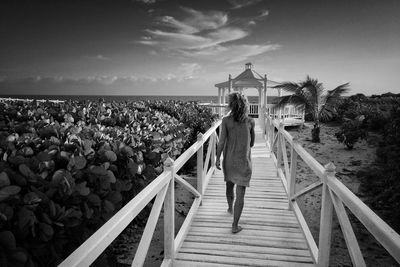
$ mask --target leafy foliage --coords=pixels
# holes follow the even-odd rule
[[[0,266],[54,266],[59,263],[83,242],[106,221],[164,170],[162,163],[168,156],[175,158],[181,154],[185,147],[191,144],[189,140],[200,131],[205,131],[211,124],[214,118],[211,114],[192,103],[157,102],[159,109],[152,108],[155,104],[144,102],[89,102],[69,101],[64,103],[8,102],[0,102],[0,194]]]
[[[339,132],[335,133],[335,135],[338,141],[344,144],[349,150],[353,149],[355,143],[360,139],[365,139],[367,136],[367,131],[361,127],[362,123],[364,119],[364,116],[359,116],[353,120],[348,120],[344,121]]]
[[[361,94],[357,94],[344,99],[338,108],[338,117],[343,121],[347,119],[354,119],[358,116],[364,115],[365,119],[362,125],[363,128],[370,131],[382,131],[385,125],[389,122],[390,118],[390,112],[393,106],[398,106],[400,103],[400,98],[392,97],[367,97]]]
[[[359,176],[363,177],[362,187],[369,197],[368,203],[382,216],[391,223],[392,227],[397,231],[400,231],[400,164],[400,105],[393,107],[390,115],[391,121],[386,124],[383,131],[383,139],[377,150],[377,159],[374,166],[359,174]]]

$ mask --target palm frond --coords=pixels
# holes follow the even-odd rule
[[[323,120],[327,120],[331,119],[336,111],[335,107],[338,102],[341,98],[342,95],[350,90],[348,86],[349,86],[349,82],[344,84],[340,85],[334,89],[327,92],[327,93],[324,97],[324,103],[321,107],[321,109],[319,112],[319,117]]]
[[[318,117],[318,114],[321,109],[323,101],[322,95],[324,91],[324,88],[321,82],[320,84],[317,79],[314,79],[309,76],[307,76],[306,80],[300,84],[301,87],[304,92],[306,98],[307,98],[310,105],[309,108],[315,118]]]
[[[283,90],[288,92],[295,93],[299,90],[299,85],[297,83],[291,82],[285,82],[278,85],[272,87],[272,88],[277,89],[283,89]]]
[[[325,100],[326,105],[334,105],[340,98],[343,94],[348,92],[350,90],[349,85],[349,83],[345,83],[345,84],[340,85],[334,89],[327,92],[327,94]]]

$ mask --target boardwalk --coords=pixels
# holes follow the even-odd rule
[[[231,234],[232,216],[227,213],[227,206],[225,196],[225,185],[222,171],[217,170],[211,179],[205,193],[202,206],[198,209],[189,231],[176,257],[175,266],[314,266],[312,259],[302,232],[294,213],[288,209],[288,199],[274,164],[268,153],[260,132],[256,132],[256,142],[252,150],[253,174],[250,186],[246,191],[245,204],[240,224],[245,229],[236,235]]]

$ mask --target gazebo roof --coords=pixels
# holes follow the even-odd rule
[[[231,80],[232,82],[232,88],[261,88],[265,85],[263,83],[264,79],[261,75],[252,69],[253,65],[250,63],[246,63],[245,66],[245,70],[240,74],[236,77]],[[214,85],[218,88],[229,88],[229,80],[227,81],[216,84]],[[267,87],[270,87],[278,84],[277,82],[269,81],[267,79]]]

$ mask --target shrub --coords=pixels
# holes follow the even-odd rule
[[[400,231],[400,164],[400,106],[398,106],[391,111],[391,121],[386,124],[384,128],[382,141],[377,150],[377,158],[375,164],[364,172],[359,175],[364,178],[362,181],[362,188],[369,196],[368,203],[385,219],[389,221],[389,222],[395,230]]]
[[[364,119],[364,116],[360,116],[353,120],[346,120],[341,126],[341,128],[339,132],[335,133],[335,135],[338,141],[344,144],[349,150],[353,149],[355,143],[360,139],[365,139],[367,135],[367,132],[361,126]]]

